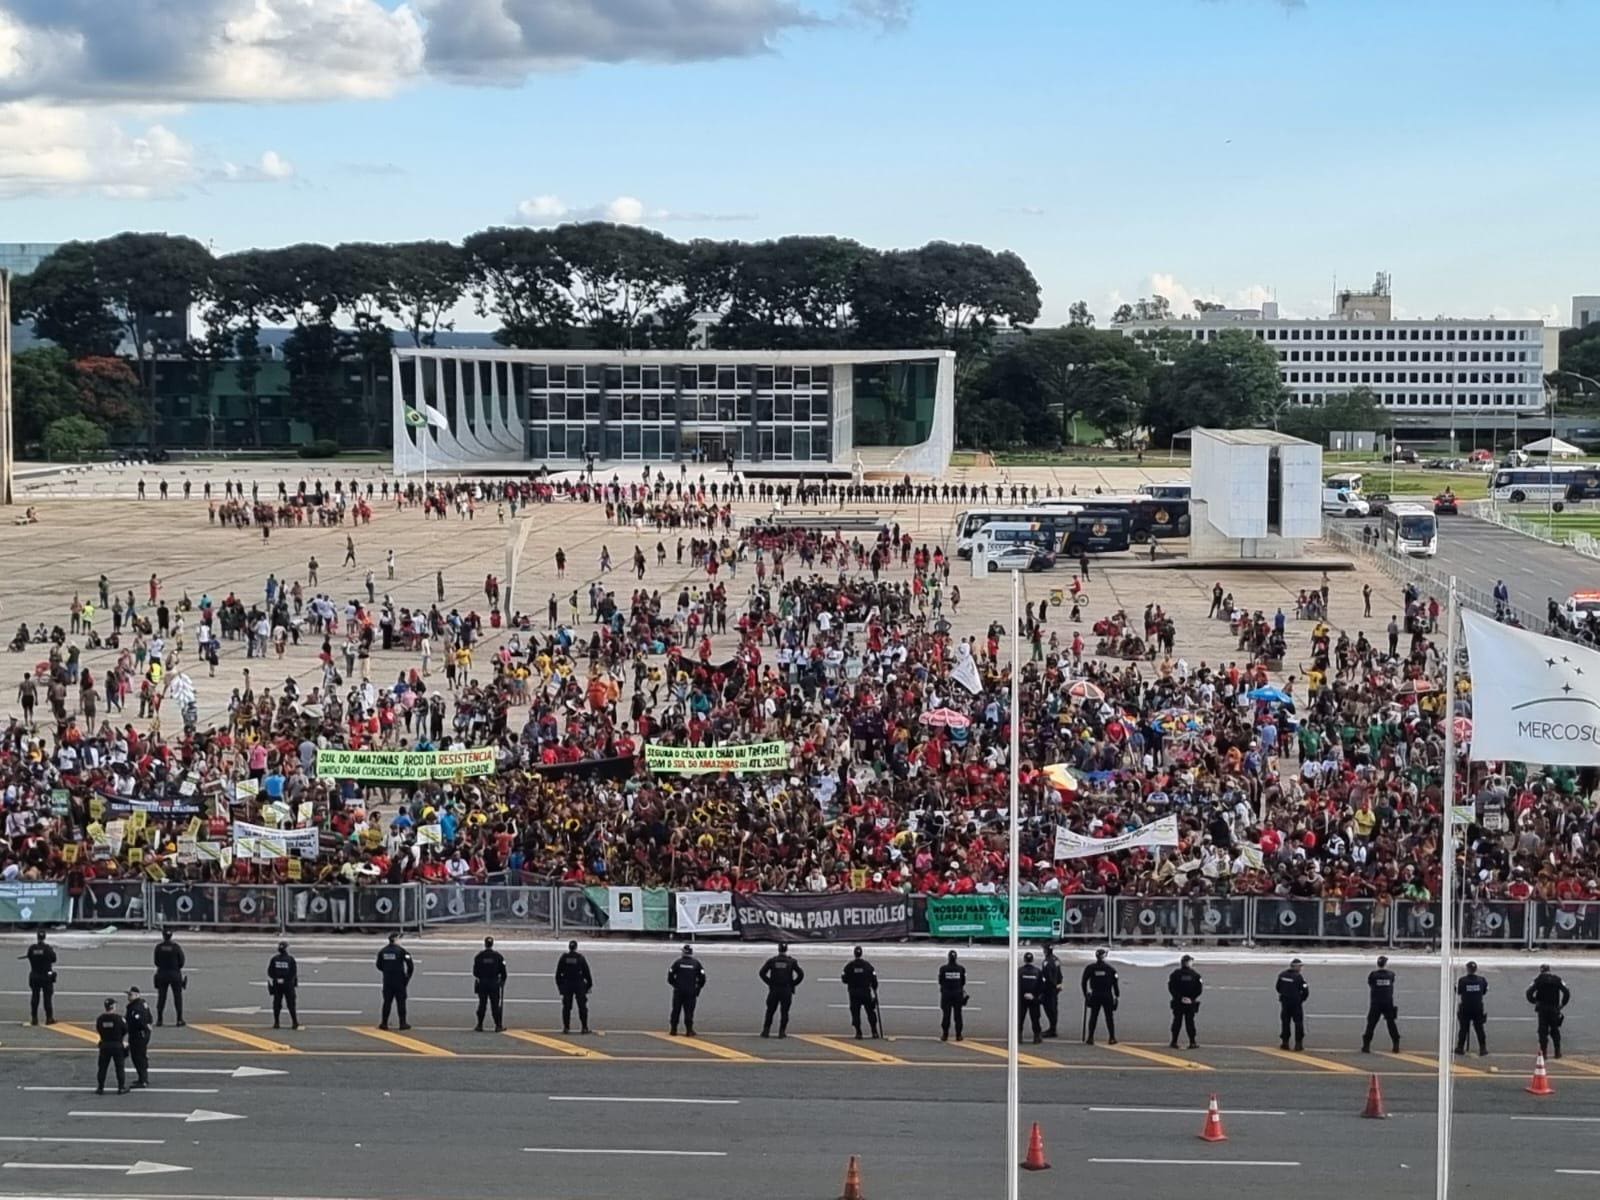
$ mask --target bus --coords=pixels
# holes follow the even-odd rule
[[[1528,500],[1547,501],[1565,500],[1576,488],[1580,498],[1591,491],[1600,492],[1600,470],[1593,466],[1573,467],[1552,465],[1541,467],[1502,468],[1495,471],[1490,482],[1489,493],[1494,500],[1518,503]]]
[[[1071,505],[1090,515],[1119,517],[1127,523],[1130,541],[1139,543],[1168,538],[1190,536],[1189,498],[1168,498],[1142,494],[1138,495],[1086,495],[1038,502],[1043,506]]]
[[[1098,554],[1125,551],[1130,546],[1127,516],[1120,514],[1091,514],[1075,504],[1055,504],[1048,506],[1014,506],[994,505],[957,512],[952,538],[956,554],[962,558],[970,558],[975,537],[984,525],[998,522],[1037,524],[1051,537],[1046,549],[1065,553],[1075,558],[1085,553]]]
[[[1381,537],[1383,546],[1398,555],[1433,557],[1437,552],[1437,517],[1431,509],[1419,503],[1399,502],[1386,508],[1381,517]]]

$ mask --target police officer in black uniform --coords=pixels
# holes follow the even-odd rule
[[[878,982],[874,967],[864,956],[863,947],[855,946],[853,957],[842,970],[841,979],[847,989],[851,1017],[856,1039],[863,1038],[861,1017],[864,1009],[868,1018],[871,1035],[875,1039],[881,1037],[878,1010],[877,992]]]
[[[578,942],[573,940],[568,943],[566,952],[560,956],[555,973],[555,983],[561,996],[563,1032],[570,1033],[572,1010],[576,1003],[581,1026],[581,1032],[585,1034],[591,1033],[588,1022],[587,996],[593,985],[592,975],[585,956],[578,951]]]
[[[31,1024],[38,1025],[41,1000],[44,1008],[47,1026],[56,1023],[53,1011],[53,992],[56,979],[56,951],[47,943],[45,931],[37,931],[35,944],[29,947],[23,956],[29,963],[29,977]]]
[[[148,1084],[148,1049],[152,1035],[151,1014],[148,1006],[136,986],[129,989],[124,1015],[127,1037],[128,1055],[136,1074],[136,1078],[130,1088],[146,1088]]]
[[[1535,1006],[1538,1022],[1538,1037],[1541,1056],[1546,1053],[1553,1044],[1553,1058],[1561,1059],[1561,1026],[1564,1020],[1563,1010],[1572,997],[1570,991],[1557,974],[1546,964],[1540,967],[1537,976],[1526,991],[1526,1000]]]
[[[1081,988],[1086,1017],[1085,1043],[1092,1046],[1099,1017],[1103,1012],[1109,1044],[1117,1044],[1115,1033],[1114,1014],[1120,995],[1120,988],[1116,969],[1106,961],[1107,951],[1103,947],[1095,951],[1095,961],[1085,967],[1081,977]]]
[[[1466,963],[1467,973],[1458,979],[1456,989],[1458,1000],[1458,1035],[1454,1053],[1466,1054],[1469,1031],[1475,1031],[1480,1056],[1487,1056],[1485,999],[1488,991],[1487,980],[1477,973],[1478,965],[1474,960]]]
[[[777,954],[767,960],[759,970],[758,976],[768,989],[763,1027],[761,1033],[762,1038],[770,1037],[774,1014],[779,1013],[779,1038],[785,1038],[794,993],[804,978],[804,972],[798,963],[788,952],[788,944],[780,941]]]
[[[1044,984],[1043,1009],[1047,1024],[1044,1034],[1046,1038],[1056,1038],[1059,1013],[1059,995],[1064,983],[1064,975],[1059,959],[1056,958],[1053,946],[1047,942],[1044,947],[1044,960],[1041,968]]]
[[[382,1013],[379,1029],[388,1030],[391,1007],[398,1008],[399,1030],[411,1029],[406,1019],[406,1002],[408,985],[415,969],[414,962],[406,949],[398,944],[399,932],[390,932],[388,936],[388,944],[379,951],[375,964],[382,977]]]
[[[1043,975],[1041,969],[1035,964],[1033,952],[1025,952],[1023,965],[1018,969],[1018,988],[1019,1006],[1018,1019],[1019,1039],[1027,1022],[1031,1019],[1034,1045],[1042,1041],[1041,1012],[1043,985]]]
[[[174,1007],[176,1025],[182,1027],[186,1024],[183,1018],[183,994],[186,984],[183,970],[186,960],[182,948],[174,939],[171,930],[164,930],[153,954],[155,970],[154,983],[157,993],[156,1024],[162,1026],[170,990]]]
[[[95,1023],[96,1032],[99,1038],[96,1095],[103,1095],[108,1066],[114,1064],[117,1081],[117,1095],[127,1094],[124,1040],[127,1035],[127,1027],[123,1017],[116,1010],[116,1001],[108,997],[104,1002],[104,1010]]]
[[[485,937],[483,950],[476,955],[472,967],[475,991],[478,998],[475,1031],[482,1032],[486,1008],[491,1009],[496,1032],[503,1032],[503,991],[508,974],[503,954],[493,949],[494,937]],[[402,1024],[405,1017],[402,1010]]]
[[[1387,968],[1388,956],[1380,955],[1376,962],[1376,969],[1370,972],[1367,980],[1369,988],[1369,1007],[1361,1047],[1362,1052],[1370,1054],[1372,1040],[1380,1019],[1385,1021],[1394,1052],[1400,1052],[1400,1036],[1397,1024],[1397,1007],[1395,999],[1395,973]]]
[[[1177,1048],[1180,1028],[1186,1028],[1188,1039],[1188,1048],[1197,1048],[1195,1017],[1200,1006],[1203,984],[1202,976],[1192,968],[1193,957],[1186,954],[1181,957],[1180,966],[1169,975],[1168,988],[1172,1015],[1170,1047]]]
[[[949,950],[946,964],[940,968],[937,976],[939,987],[942,1026],[941,1041],[948,1040],[953,1020],[955,1032],[955,1041],[963,1041],[963,1009],[967,1001],[966,988],[966,968],[959,964],[956,950]]]
[[[694,1016],[698,996],[703,989],[706,981],[706,974],[700,962],[694,957],[692,947],[686,943],[679,958],[669,968],[667,980],[672,989],[673,995],[669,1028],[672,1035],[677,1035],[681,1017],[687,1037],[695,1037]]]
[[[297,1014],[298,969],[296,961],[289,952],[287,942],[279,942],[277,952],[269,961],[267,976],[269,991],[272,1000],[273,1028],[280,1028],[282,1008],[287,1006],[293,1030],[301,1029]]]
[[[1277,976],[1275,987],[1280,1003],[1280,1047],[1285,1050],[1290,1049],[1290,1034],[1292,1026],[1294,1036],[1293,1050],[1303,1050],[1305,1033],[1304,1018],[1304,1004],[1309,995],[1309,987],[1301,972],[1302,961],[1297,958],[1291,960],[1289,967]]]

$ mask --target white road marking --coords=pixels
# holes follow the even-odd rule
[[[554,972],[508,972],[508,978],[535,978],[554,979]],[[445,972],[441,971],[421,971],[419,975],[435,977],[451,977],[461,979],[467,978],[466,972],[462,971]],[[331,984],[319,984],[311,986],[357,986],[355,985]],[[304,984],[300,986],[308,986]]]
[[[149,1074],[163,1074],[218,1075],[233,1078],[251,1078],[284,1075],[288,1073],[283,1070],[241,1065],[233,1068],[151,1068]]]
[[[1362,1021],[1366,1019],[1365,1014],[1347,1013],[1307,1013],[1306,1020],[1339,1020]],[[1438,1017],[1436,1013],[1408,1013],[1399,1020],[1423,1023],[1437,1023]],[[1493,1017],[1494,1022],[1535,1022],[1538,1018],[1518,1016]]]
[[[126,1176],[174,1173],[191,1171],[191,1167],[144,1161],[140,1161],[130,1164],[89,1164],[10,1162],[0,1164],[4,1169],[95,1171],[107,1171],[120,1173]]]
[[[1088,1162],[1100,1164],[1135,1165],[1192,1166],[1280,1167],[1293,1168],[1302,1166],[1300,1161],[1212,1159],[1089,1158]]]
[[[1113,1113],[1162,1114],[1204,1115],[1208,1110],[1204,1108],[1145,1107],[1127,1106],[1091,1106],[1086,1110],[1090,1112]],[[1288,1115],[1285,1110],[1254,1110],[1229,1108],[1224,1110],[1227,1116],[1243,1115],[1282,1116]]]
[[[547,1096],[547,1100],[555,1102],[645,1103],[699,1105],[739,1105],[741,1101],[734,1099],[683,1098],[635,1096],[554,1095]]]
[[[1584,1123],[1595,1123],[1600,1122],[1600,1117],[1568,1116],[1511,1116],[1511,1121],[1563,1122]]]
[[[687,1157],[727,1157],[727,1152],[721,1151],[689,1150],[678,1150],[585,1148],[523,1147],[523,1152],[547,1154],[597,1155],[658,1156]]]
[[[152,1087],[138,1090],[151,1094],[218,1094],[219,1088],[174,1088]],[[20,1090],[32,1092],[87,1093],[93,1090],[85,1086],[24,1086]]]
[[[204,1123],[245,1119],[244,1115],[197,1109],[190,1112],[148,1112],[125,1110],[77,1110],[69,1111],[68,1115],[74,1117],[136,1119],[168,1119],[179,1120],[185,1123]]]
[[[938,986],[938,979],[914,979],[892,978],[880,978],[879,984],[896,984],[919,985],[934,987]],[[967,982],[968,986],[987,986],[989,981],[978,979],[969,979]]]
[[[212,1008],[211,1012],[224,1014],[246,1016],[270,1013],[270,1006],[241,1006],[236,1007]],[[322,1010],[299,1008],[298,1013],[303,1016],[360,1016],[363,1010]]]
[[[1600,1175],[1600,1169],[1558,1169],[1553,1172],[1557,1174],[1587,1176]]]
[[[98,1145],[165,1145],[165,1139],[69,1137],[61,1136],[2,1136],[0,1142],[17,1143],[56,1143]]]
[[[887,1004],[880,1003],[878,1007],[883,1010],[887,1010],[937,1012],[941,1011],[939,1005]],[[963,1007],[963,1013],[974,1013],[983,1011],[982,1007],[970,1004]],[[828,1008],[844,1010],[849,1008],[848,1003],[829,1003]]]

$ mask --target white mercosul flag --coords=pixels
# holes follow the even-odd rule
[[[1475,612],[1461,613],[1470,660],[1473,694],[1471,757],[1477,761],[1504,760],[1556,765],[1600,765],[1600,652],[1505,625]]]
[[[450,427],[448,419],[438,408],[428,404],[423,404],[423,412],[429,425],[438,429],[448,431]]]

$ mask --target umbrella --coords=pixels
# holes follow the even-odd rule
[[[1413,680],[1407,682],[1397,691],[1397,695],[1403,696],[1410,695],[1420,696],[1432,693],[1438,690],[1437,686],[1426,680]]]
[[[1454,734],[1456,741],[1460,743],[1470,742],[1472,735],[1472,721],[1466,717],[1458,716],[1453,719]],[[1442,732],[1445,724],[1442,719],[1439,723]]]
[[[1293,705],[1293,699],[1280,689],[1274,686],[1265,686],[1254,689],[1246,694],[1249,699],[1263,702]]]
[[[1099,686],[1087,680],[1078,680],[1071,683],[1066,691],[1070,697],[1079,700],[1105,701],[1105,692]]]
[[[970,718],[948,707],[941,707],[921,714],[920,721],[925,725],[955,729],[966,729],[970,724]]]
[[[1066,792],[1076,792],[1079,787],[1079,781],[1077,775],[1069,765],[1064,763],[1055,763],[1044,766],[1041,770],[1041,774],[1047,783],[1058,790]]]

